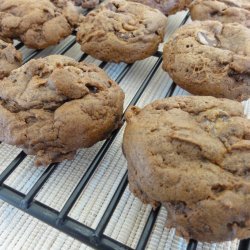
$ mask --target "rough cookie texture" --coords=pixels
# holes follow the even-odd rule
[[[88,9],[92,9],[96,7],[99,3],[99,0],[74,0],[75,4],[78,6],[82,6],[84,8]]]
[[[11,71],[21,66],[22,60],[22,56],[20,52],[16,50],[14,46],[12,44],[4,42],[5,41],[0,40],[0,79],[1,79],[9,75]]]
[[[163,58],[163,69],[167,71],[174,81],[183,88],[193,94],[200,95],[211,95],[217,97],[223,97],[231,99],[241,100],[248,99],[250,95],[250,29],[236,23],[232,24],[225,24],[215,21],[207,21],[201,22],[197,21],[189,25],[184,26],[176,32],[164,47]]]
[[[217,20],[224,23],[231,23],[236,22],[246,26],[246,27],[250,28],[250,0],[194,0],[189,7],[192,19],[195,20]]]
[[[89,147],[97,142],[106,138],[119,126],[123,110],[123,106],[124,94],[118,85],[108,77],[103,70],[94,65],[83,63],[79,63],[70,58],[64,56],[54,55],[42,59],[32,60],[18,69],[11,72],[10,76],[0,81],[1,88],[0,97],[0,140],[5,142],[23,148],[27,154],[36,155],[36,165],[47,165],[53,162],[59,162],[65,159],[72,159],[79,148],[84,147]]]
[[[155,207],[161,203],[168,209],[167,227],[176,227],[177,234],[188,239],[192,238],[200,241],[215,242],[230,240],[237,238],[241,239],[250,237],[250,121],[244,117],[242,104],[228,99],[217,99],[213,97],[187,96],[189,97],[173,97],[163,100],[156,101],[142,109],[131,107],[126,113],[127,124],[124,135],[123,150],[128,163],[128,170],[129,184],[131,191],[145,203],[150,203]]]
[[[150,56],[156,52],[159,44],[163,41],[166,23],[166,18],[160,11],[138,3],[128,2],[121,0],[112,0],[103,4],[97,9],[92,11],[85,17],[84,17],[77,34],[77,40],[81,45],[82,50],[88,54],[103,61],[112,61],[117,63],[122,61],[128,63],[132,63]]]
[[[42,49],[48,47],[48,46],[57,44],[60,40],[70,35],[73,27],[78,21],[78,14],[73,4],[67,0],[41,0],[37,1],[31,0],[0,0],[0,38],[6,41],[10,41],[12,39],[19,39],[27,46],[36,49]]]
[[[164,14],[167,16],[170,15],[177,13],[179,11],[185,10],[189,5],[192,1],[193,0],[128,0],[131,1],[136,2],[147,5],[153,8],[155,8],[159,10]]]

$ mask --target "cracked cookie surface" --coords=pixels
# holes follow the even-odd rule
[[[167,16],[170,15],[177,13],[179,11],[185,10],[189,5],[192,1],[193,0],[128,0],[130,1],[137,2],[157,9]]]
[[[21,66],[22,60],[22,56],[20,52],[16,50],[14,46],[12,44],[4,42],[5,41],[0,40],[0,79],[1,79],[9,75],[11,71]]]
[[[53,162],[60,162],[65,159],[72,159],[79,148],[85,147],[89,147],[99,141],[107,138],[119,125],[123,110],[123,104],[124,96],[123,92],[119,86],[107,76],[103,70],[94,65],[77,62],[70,58],[64,56],[54,55],[42,59],[32,60],[16,70],[12,71],[9,77],[3,79],[0,83],[1,87],[0,100],[0,140],[5,142],[23,148],[27,154],[36,155],[36,165],[47,165]]]
[[[163,54],[163,69],[167,71],[173,80],[180,86],[191,93],[197,95],[211,95],[217,97],[223,97],[240,101],[250,98],[250,30],[242,25],[236,23],[232,24],[225,24],[215,21],[206,21],[202,22],[196,21],[179,29],[170,39],[168,43],[165,44]]]
[[[173,97],[153,102],[142,109],[132,106],[125,114],[127,123],[123,140],[123,151],[128,163],[128,173],[130,190],[145,203],[150,203],[155,207],[161,204],[168,209],[167,226],[176,228],[177,234],[187,239],[193,238],[200,241],[215,242],[230,240],[237,238],[242,239],[250,237],[250,121],[245,117],[242,104],[236,101],[211,97],[191,96],[183,97]]]
[[[88,54],[98,59],[105,61],[122,62],[131,63],[148,57],[152,55],[157,51],[159,43],[163,41],[166,23],[166,18],[160,11],[138,3],[131,2],[127,2],[123,0],[111,0],[100,5],[98,9],[91,11],[85,18],[84,16],[77,35],[77,40],[81,45],[81,49]]]
[[[28,47],[36,49],[42,49],[48,47],[48,46],[57,44],[60,40],[71,34],[73,26],[77,25],[78,19],[78,14],[73,4],[67,0],[41,0],[37,1],[31,0],[0,0],[0,38],[6,41],[9,41],[13,39],[19,39]]]
[[[250,0],[194,0],[189,7],[192,19],[193,20],[202,20],[200,21],[209,20],[215,20],[219,21],[223,23],[231,23],[236,22],[241,24],[249,28],[250,28]]]

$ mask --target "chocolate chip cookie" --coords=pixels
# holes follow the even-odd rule
[[[133,63],[137,60],[141,60],[154,54],[157,50],[158,46],[163,40],[166,23],[166,18],[160,11],[138,3],[123,1],[125,0],[112,0],[100,5],[98,9],[92,11],[85,17],[84,17],[77,34],[77,40],[81,45],[81,49],[88,54],[98,59],[105,61]]]
[[[189,7],[192,19],[195,20],[216,20],[225,23],[231,23],[236,22],[241,24],[249,28],[250,28],[250,0],[194,0]]]
[[[127,124],[124,135],[123,150],[128,163],[128,173],[130,190],[145,203],[150,203],[155,207],[161,204],[168,209],[167,226],[176,228],[177,234],[187,239],[193,238],[200,241],[215,242],[230,240],[237,238],[242,239],[250,237],[250,122],[244,115],[242,103],[226,99],[218,99],[213,97],[193,96],[183,97],[179,96],[156,101],[142,109],[132,106],[126,113]]]
[[[144,4],[153,8],[155,8],[159,10],[164,14],[167,16],[170,15],[177,13],[179,11],[185,10],[189,5],[192,1],[193,0],[128,0],[130,1],[137,2],[143,4]]]
[[[22,56],[20,52],[16,50],[14,46],[12,44],[4,42],[5,41],[0,40],[0,79],[1,79],[9,75],[11,71],[21,66],[22,60]]]
[[[217,97],[223,97],[240,101],[250,98],[250,30],[244,26],[236,23],[230,24],[225,24],[215,21],[207,21],[201,22],[197,21],[183,27],[178,30],[164,47],[163,58],[163,69],[167,71],[171,77],[179,86],[193,94],[200,95],[211,95]]]
[[[6,41],[13,39],[19,39],[28,47],[36,49],[42,49],[48,47],[48,46],[57,44],[60,40],[71,34],[73,26],[77,24],[78,20],[78,14],[74,6],[70,1],[64,0],[41,0],[37,1],[31,0],[0,0],[0,38]]]
[[[97,142],[106,138],[119,126],[123,110],[123,104],[124,96],[123,92],[119,86],[107,76],[103,70],[94,65],[83,63],[79,63],[70,58],[64,56],[54,55],[42,59],[32,60],[27,63],[18,69],[11,72],[9,76],[0,81],[1,88],[0,95],[0,140],[7,143],[21,147],[27,154],[36,155],[36,165],[47,165],[54,162],[60,162],[65,159],[72,159],[79,148],[91,146]]]

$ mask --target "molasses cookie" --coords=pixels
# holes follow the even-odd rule
[[[250,28],[250,0],[194,0],[189,7],[192,19],[195,20],[216,20],[225,23],[231,23],[236,22],[241,24],[249,28]]]
[[[148,57],[154,54],[157,50],[159,44],[163,41],[166,23],[166,18],[160,11],[138,3],[123,1],[125,0],[111,0],[99,6],[99,8],[90,12],[86,17],[84,17],[77,34],[77,40],[81,45],[81,49],[88,54],[98,59],[105,61],[122,62],[131,63]]]
[[[250,122],[244,115],[243,105],[238,102],[226,99],[219,99],[212,97],[190,96],[184,97],[179,96],[156,101],[142,109],[132,106],[126,113],[127,124],[124,135],[123,150],[128,163],[128,173],[130,190],[145,203],[150,203],[155,207],[161,204],[168,209],[167,226],[176,228],[177,234],[187,239],[193,238],[200,241],[213,242],[232,240],[236,238],[242,239],[250,237]]]
[[[244,26],[236,23],[230,24],[225,24],[215,21],[208,21],[200,22],[198,21],[182,27],[175,33],[164,47],[163,58],[163,69],[167,71],[173,80],[184,89],[195,95],[211,95],[217,97],[223,97],[231,99],[235,99],[240,101],[250,98],[250,30]]]
[[[21,147],[27,154],[36,155],[36,165],[47,165],[51,163],[73,158],[79,148],[91,146],[97,142],[106,138],[119,126],[123,110],[123,106],[124,94],[120,87],[106,75],[104,71],[96,66],[82,62],[77,62],[70,58],[64,56],[55,55],[44,58],[30,61],[21,67],[11,72],[9,76],[0,81],[1,88],[0,95],[0,141]]]
[[[71,34],[73,26],[77,24],[78,20],[78,14],[74,6],[70,1],[64,0],[41,0],[37,1],[31,0],[0,0],[0,38],[6,41],[10,41],[12,39],[19,39],[28,47],[36,49],[42,49],[48,47],[48,46],[57,44],[60,40]]]
[[[21,66],[22,60],[22,56],[20,52],[16,50],[14,46],[12,44],[4,42],[5,41],[0,40],[0,79],[1,79],[9,75],[11,71]]]

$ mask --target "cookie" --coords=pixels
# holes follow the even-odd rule
[[[128,0],[130,1],[137,2],[143,4],[144,4],[153,8],[155,8],[159,10],[164,14],[167,16],[170,15],[177,13],[179,11],[185,10],[189,5],[192,1],[193,0]]]
[[[92,146],[93,144],[106,138],[119,126],[123,110],[123,105],[124,95],[122,90],[115,82],[110,79],[104,71],[96,66],[82,62],[77,62],[70,58],[64,56],[55,55],[44,58],[30,61],[18,69],[11,72],[10,76],[0,81],[1,87],[0,98],[0,140],[6,143],[20,147],[28,154],[36,155],[36,165],[47,165],[54,162],[60,162],[65,159],[72,159],[79,148]]]
[[[76,0],[74,1],[77,7],[78,6],[82,6],[84,8],[88,9],[92,9],[96,7],[99,3],[99,0]]]
[[[77,34],[77,40],[81,45],[81,49],[88,54],[103,61],[122,62],[131,63],[148,57],[152,55],[157,51],[159,43],[163,41],[166,23],[166,18],[160,11],[138,3],[123,1],[125,0],[112,0],[100,5],[98,9],[92,11],[85,17],[84,17]]]
[[[198,21],[182,27],[172,36],[167,44],[165,44],[163,54],[163,69],[167,71],[176,84],[193,94],[198,95],[209,95],[217,97],[223,97],[240,101],[250,98],[250,42],[250,30],[242,25],[236,23],[230,24],[225,24],[215,21],[206,21],[200,22]]]
[[[19,39],[28,47],[36,49],[42,49],[48,47],[48,46],[57,44],[62,39],[71,34],[73,26],[77,24],[78,20],[78,14],[74,5],[70,1],[64,0],[41,0],[37,1],[31,0],[0,0],[0,38],[6,41],[13,39]]]
[[[22,60],[22,56],[20,52],[16,50],[14,46],[12,44],[4,42],[5,41],[0,40],[0,79],[1,79],[9,75],[11,71],[21,66]]]
[[[225,23],[231,23],[236,22],[241,24],[249,28],[250,28],[250,0],[194,0],[189,7],[192,19],[195,20],[216,20]]]
[[[200,241],[213,242],[232,240],[236,238],[242,239],[250,237],[250,121],[245,117],[242,104],[228,99],[218,99],[213,97],[193,96],[183,97],[179,96],[156,101],[143,108],[131,107],[126,113],[127,124],[123,140],[123,150],[128,163],[128,173],[130,190],[145,203],[150,203],[155,207],[161,204],[168,209],[167,226],[176,228],[177,234],[187,239],[193,238]]]

